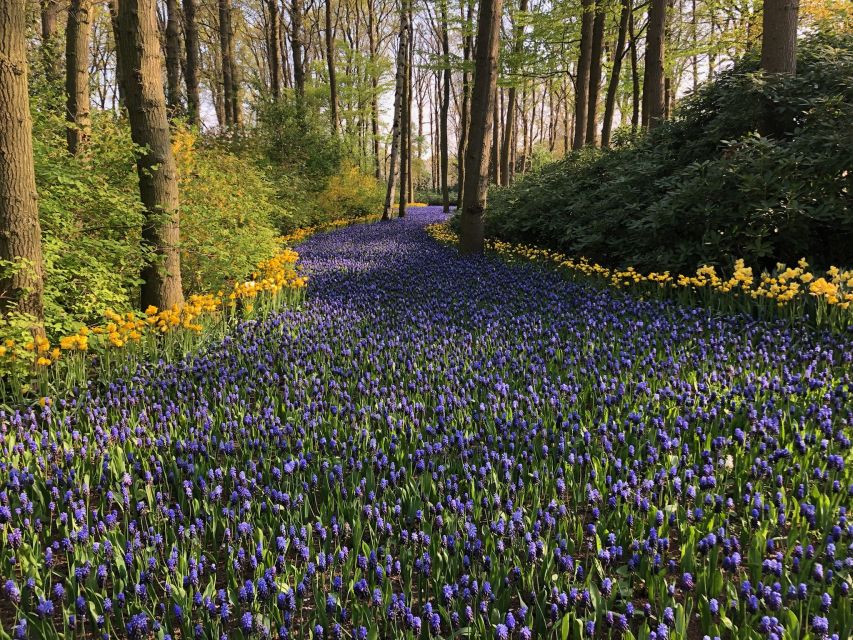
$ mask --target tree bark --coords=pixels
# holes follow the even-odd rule
[[[638,56],[635,27],[633,8],[629,15],[630,56],[632,80],[632,110],[631,123],[632,133],[636,133],[640,124],[640,110],[641,102],[639,72],[638,71]]]
[[[608,147],[610,143],[613,116],[620,77],[622,62],[625,53],[625,49],[629,18],[631,10],[631,0],[621,0],[621,7],[619,27],[616,46],[614,52],[613,65],[606,95],[601,138],[601,147]]]
[[[26,45],[26,0],[6,0],[0,4],[0,260],[14,263],[15,268],[3,268],[4,277],[0,281],[0,311],[4,314],[14,310],[30,315],[37,321],[33,333],[42,334],[44,277],[40,227],[35,179],[32,139],[32,125],[28,92]]]
[[[235,33],[233,16],[235,11],[231,0],[228,0],[229,7],[228,16],[227,40],[228,46],[228,58],[230,62],[231,90],[231,100],[232,104],[231,109],[233,120],[233,125],[239,129],[242,125],[242,102],[240,89],[241,81],[241,73],[235,55]]]
[[[166,65],[167,87],[167,102],[170,115],[175,116],[180,114],[182,105],[181,104],[180,61],[181,57],[180,36],[180,18],[178,4],[178,0],[166,0],[167,13],[166,36]]]
[[[410,134],[411,120],[411,97],[410,58],[409,51],[411,47],[411,37],[409,5],[411,0],[403,0],[401,16],[401,47],[402,51],[399,60],[403,63],[402,76],[400,122],[399,130],[400,142],[400,185],[398,203],[398,217],[405,217],[409,188],[409,171],[411,156]],[[402,32],[406,32],[405,49],[403,45]]]
[[[461,215],[461,250],[465,253],[482,253],[484,248],[483,214],[485,209],[488,188],[489,166],[488,152],[491,144],[492,124],[496,91],[497,68],[503,0],[481,0],[478,18],[474,81],[471,102],[471,119],[467,148],[465,154],[465,184],[463,190],[463,205]]]
[[[280,66],[278,45],[279,39],[278,29],[279,25],[278,0],[267,0],[270,24],[269,27],[269,37],[268,54],[270,69],[270,86],[272,98],[277,102],[280,97]]]
[[[387,187],[382,219],[389,220],[393,200],[396,171],[401,137],[401,127],[403,104],[405,88],[408,41],[408,13],[403,2],[400,19],[400,32],[397,56],[397,63],[395,87],[394,110],[391,138],[391,149],[387,177]]]
[[[220,55],[222,79],[222,91],[225,122],[227,127],[235,125],[235,118],[233,108],[234,103],[232,95],[233,87],[230,38],[231,0],[218,0],[219,32]]]
[[[303,98],[305,94],[304,46],[303,18],[304,16],[304,0],[292,0],[291,9],[291,26],[292,30],[291,41],[293,64],[294,85],[298,97]]]
[[[334,37],[332,15],[332,4],[331,0],[326,0],[325,11],[325,36],[326,54],[329,80],[330,94],[330,113],[332,134],[335,135],[338,130],[338,101],[335,62]]]
[[[501,184],[505,186],[511,182],[511,161],[512,151],[516,138],[516,115],[517,89],[514,81],[508,89],[506,110],[500,167]],[[513,54],[517,57],[523,53],[523,39],[524,31],[523,24],[517,15],[514,31]],[[522,14],[528,11],[528,0],[519,0],[519,13]]]
[[[575,127],[573,143],[573,149],[579,149],[584,145],[586,130],[592,49],[592,43],[594,24],[594,0],[582,0],[581,38],[575,87]]]
[[[766,73],[773,74],[778,73],[792,75],[796,73],[796,44],[799,4],[799,0],[764,0],[763,25],[763,31],[761,53],[761,68]]]
[[[473,51],[473,41],[470,32],[473,25],[473,0],[467,0],[467,15],[462,16],[465,27],[465,34],[463,38],[463,61],[462,84],[462,96],[460,114],[460,134],[458,144],[457,173],[457,208],[461,210],[463,202],[463,193],[465,181],[465,150],[467,146],[470,120],[470,99],[471,95],[470,76],[468,68]],[[464,12],[463,5],[460,1],[460,12]]]
[[[92,20],[92,0],[72,0],[69,8],[66,32],[66,119],[69,124],[66,130],[67,147],[70,154],[76,155],[82,151],[89,139],[91,127],[89,77],[89,48]]]
[[[596,145],[598,106],[601,79],[605,18],[606,14],[602,0],[597,0],[594,20],[591,50],[588,102],[585,142],[588,145]]]
[[[446,214],[450,212],[449,186],[449,154],[448,123],[450,104],[452,76],[450,54],[449,31],[448,8],[447,4],[449,0],[440,0],[442,49],[443,63],[443,72],[442,91],[439,122],[440,145],[440,173],[443,210]]]
[[[49,81],[55,81],[61,77],[61,64],[59,52],[58,33],[58,17],[60,10],[60,0],[40,0],[41,34],[41,54],[46,76]]]
[[[665,116],[664,60],[665,56],[665,35],[667,4],[667,0],[651,0],[648,20],[643,92],[642,126],[650,128],[654,128],[664,120]]]
[[[120,0],[118,8],[118,31],[116,41],[120,49],[121,73],[133,142],[146,150],[137,158],[137,169],[141,199],[145,209],[145,220],[142,231],[143,242],[153,251],[154,260],[143,267],[140,306],[143,310],[151,304],[161,309],[170,308],[183,302],[180,266],[179,241],[179,204],[177,171],[171,145],[168,119],[162,80],[163,64],[158,34],[155,0]]]
[[[370,65],[371,103],[371,123],[372,145],[374,157],[374,175],[377,180],[381,179],[380,145],[379,116],[378,97],[379,93],[378,84],[378,73],[376,67],[377,48],[376,44],[374,0],[367,0],[368,32],[369,57]]]
[[[197,0],[183,0],[184,24],[184,35],[186,54],[185,79],[187,92],[187,115],[190,125],[200,125],[199,55],[199,41],[198,28],[196,20]]]

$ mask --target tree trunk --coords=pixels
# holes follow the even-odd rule
[[[183,300],[181,282],[179,243],[179,210],[177,171],[171,145],[168,119],[162,80],[163,64],[158,34],[155,0],[120,0],[118,8],[119,31],[116,35],[116,41],[121,51],[121,79],[125,87],[125,94],[133,142],[146,150],[136,159],[140,193],[146,216],[142,232],[143,241],[152,251],[155,257],[151,263],[143,267],[140,305],[143,310],[150,305],[163,309],[181,304]]]
[[[405,89],[408,40],[408,13],[403,2],[400,21],[400,32],[397,59],[393,120],[391,136],[391,149],[387,174],[387,187],[382,219],[389,220],[394,194],[394,189],[396,174],[396,166],[398,158],[401,135],[401,127],[403,104]]]
[[[325,13],[325,38],[327,65],[328,69],[330,93],[330,113],[332,134],[335,135],[338,130],[338,101],[335,62],[334,39],[331,0],[326,0]]]
[[[664,120],[665,114],[664,64],[665,50],[665,35],[667,4],[667,0],[651,0],[648,20],[643,93],[642,126],[650,128],[654,128]]]
[[[491,144],[492,122],[496,92],[497,67],[503,0],[481,0],[479,8],[474,80],[471,102],[471,119],[468,144],[465,154],[465,184],[463,190],[463,204],[461,216],[461,250],[465,253],[482,253],[484,248],[483,215],[485,209],[488,188],[489,166],[488,154]]]
[[[372,145],[374,157],[374,173],[377,180],[381,180],[380,143],[378,97],[379,93],[378,82],[378,75],[376,67],[376,59],[377,49],[376,44],[374,0],[367,0],[369,57],[370,65],[371,103],[371,123]]]
[[[625,53],[625,49],[629,18],[631,11],[631,0],[622,0],[619,27],[613,61],[613,65],[606,95],[601,138],[601,147],[608,147],[610,143],[613,116],[620,77],[622,62]]]
[[[293,62],[293,67],[294,85],[298,97],[303,98],[305,94],[304,44],[303,18],[304,16],[304,0],[292,0],[291,9],[291,25],[292,31],[291,42]]]
[[[575,88],[575,127],[573,145],[573,149],[579,149],[584,145],[587,119],[593,32],[594,28],[594,0],[582,0],[583,11],[581,25],[581,37]]]
[[[89,71],[89,46],[93,14],[92,0],[72,0],[69,8],[66,32],[66,119],[69,124],[66,130],[67,147],[70,154],[76,155],[83,150],[89,138],[91,126],[90,108]]]
[[[586,145],[595,145],[596,141],[599,97],[601,79],[605,18],[606,14],[602,0],[596,2],[596,8],[594,20],[591,50],[588,103],[585,141]]]
[[[196,18],[197,0],[183,0],[184,24],[184,33],[186,56],[185,78],[187,91],[187,115],[189,123],[193,125],[200,125],[200,99],[199,76],[199,38]]]
[[[228,46],[228,58],[230,62],[231,90],[231,100],[232,104],[231,109],[233,120],[233,125],[239,129],[242,125],[242,102],[240,89],[241,81],[241,76],[240,69],[237,64],[235,53],[235,33],[233,15],[235,11],[231,0],[228,0],[229,7],[228,16],[227,40]]]
[[[636,133],[640,124],[640,106],[641,102],[640,91],[640,84],[638,68],[638,55],[634,22],[634,14],[632,9],[629,15],[630,56],[632,80],[632,110],[631,123],[632,133]]]
[[[12,310],[31,315],[37,322],[34,333],[43,335],[43,262],[32,144],[32,125],[28,92],[26,45],[26,0],[4,0],[0,5],[0,260],[12,263],[14,268],[3,268],[4,277],[0,281],[0,312],[5,314]]]
[[[440,169],[443,210],[446,214],[450,212],[449,186],[449,155],[448,124],[451,93],[452,75],[450,55],[448,10],[447,4],[449,0],[440,0],[442,41],[443,68],[442,97],[441,101],[439,122],[440,138]]]
[[[796,44],[799,4],[799,0],[764,0],[763,27],[761,54],[761,68],[766,73],[772,74],[779,73],[792,75],[796,73]]]
[[[402,70],[401,105],[399,130],[400,142],[400,183],[398,203],[398,217],[405,217],[409,189],[410,145],[411,110],[410,105],[411,94],[410,87],[411,82],[410,75],[410,59],[409,54],[411,33],[409,21],[410,0],[403,0],[401,14],[401,51],[399,59],[403,66]],[[404,41],[402,37],[402,32],[406,32],[405,47],[403,46]]]
[[[278,0],[267,0],[270,24],[269,31],[269,48],[268,53],[270,69],[270,87],[273,100],[278,101],[280,97],[280,67],[278,43],[279,41],[279,33],[278,29],[279,25]]]
[[[230,39],[231,0],[218,0],[220,54],[222,77],[222,89],[224,112],[226,126],[231,127],[236,123],[233,109],[234,103],[232,96],[233,87]]]
[[[61,77],[61,64],[59,52],[58,33],[58,16],[60,9],[60,0],[40,0],[41,26],[41,51],[42,61],[47,79],[52,82]]]
[[[180,65],[181,52],[180,47],[180,34],[178,0],[166,0],[167,13],[166,36],[166,65],[167,87],[167,102],[170,115],[174,116],[179,114],[181,110]]]
[[[514,80],[508,89],[507,98],[506,113],[502,146],[500,168],[501,184],[505,186],[509,184],[511,179],[511,157],[516,138],[515,124],[516,120],[516,113],[517,90]],[[523,53],[524,44],[523,40],[524,30],[522,22],[517,15],[514,27],[514,35],[513,52],[516,57]],[[519,13],[522,14],[528,11],[528,0],[519,0]]]
[[[465,181],[465,150],[467,146],[470,120],[470,97],[471,91],[468,67],[471,58],[473,47],[472,35],[470,35],[473,24],[473,0],[467,0],[467,15],[463,15],[463,21],[466,27],[463,39],[462,97],[460,115],[460,134],[458,144],[457,173],[457,208],[461,210],[463,202],[463,192]],[[460,12],[463,12],[463,5],[460,1]]]

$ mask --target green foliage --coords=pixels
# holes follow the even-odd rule
[[[510,187],[492,192],[486,221],[491,235],[551,246],[610,265],[633,265],[640,269],[689,272],[702,263],[727,266],[738,256],[751,265],[772,266],[778,261],[793,263],[802,255],[815,265],[853,264],[853,215],[850,196],[853,150],[853,36],[817,36],[800,43],[797,77],[769,78],[759,72],[756,55],[745,57],[736,67],[683,101],[674,120],[645,135],[605,151],[586,150],[536,170]],[[765,137],[758,136],[759,122],[776,133]]]

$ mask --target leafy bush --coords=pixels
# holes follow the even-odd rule
[[[373,176],[365,174],[355,165],[347,162],[342,165],[338,173],[330,178],[326,188],[319,194],[318,201],[319,208],[325,216],[332,218],[336,217],[355,218],[379,212],[383,206],[385,191],[383,187]]]
[[[737,256],[754,265],[772,267],[778,260],[792,264],[802,255],[817,266],[853,263],[853,221],[850,168],[853,161],[853,36],[816,36],[801,43],[796,77],[769,78],[758,72],[757,54],[747,56],[734,68],[683,101],[673,121],[610,151],[585,150],[533,172],[510,187],[494,191],[486,217],[488,232],[502,238],[552,246],[572,255],[584,255],[598,262],[618,266],[633,265],[642,270],[691,271],[701,264],[730,265]],[[770,118],[777,133],[763,138],[755,130]]]

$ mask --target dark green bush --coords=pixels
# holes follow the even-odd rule
[[[673,120],[647,134],[605,151],[586,150],[532,172],[512,186],[492,192],[486,219],[488,233],[505,239],[547,245],[606,264],[652,270],[691,271],[701,264],[727,265],[740,256],[750,265],[772,267],[778,261],[792,263],[803,256],[816,265],[853,264],[853,205],[851,198],[853,159],[853,35],[840,36],[816,36],[801,43],[796,77],[769,78],[758,72],[757,55],[749,55],[729,71],[682,101]],[[762,121],[777,133],[764,137],[756,133]]]

